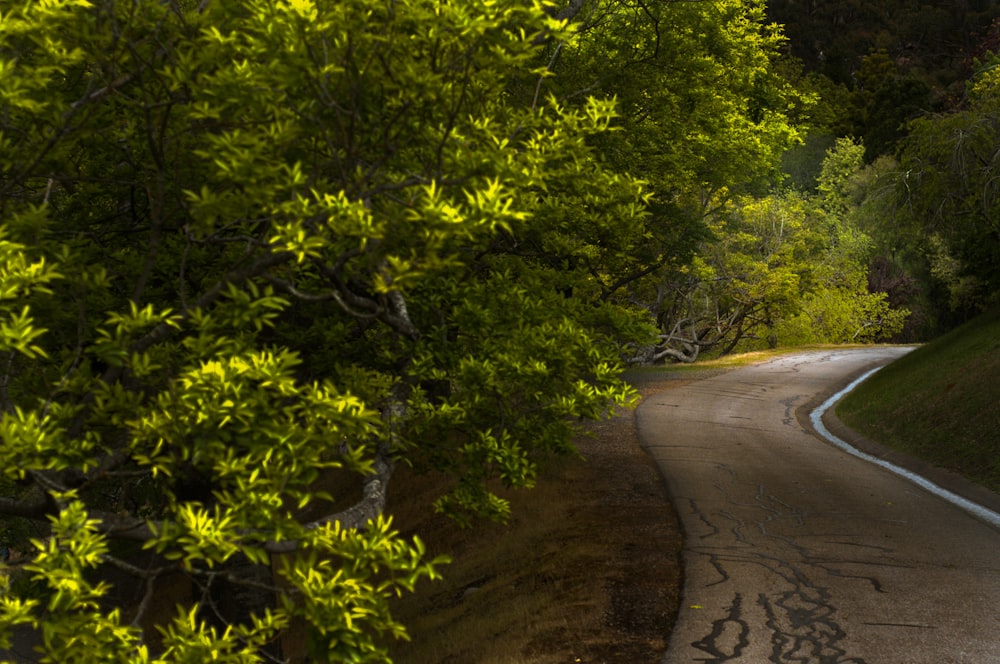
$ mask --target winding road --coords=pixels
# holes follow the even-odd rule
[[[820,438],[808,424],[808,412],[855,377],[902,355],[908,348],[879,348],[798,353],[666,390],[647,398],[637,413],[641,441],[661,468],[685,528],[685,588],[680,611],[663,664],[716,663],[911,664],[1000,663],[1000,530],[889,471],[848,454]]]

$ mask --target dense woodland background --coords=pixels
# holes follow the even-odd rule
[[[604,417],[636,396],[619,375],[630,363],[683,362],[766,346],[931,339],[997,302],[1000,267],[1000,73],[998,3],[657,1],[222,0],[213,1],[0,0],[0,499],[4,545],[14,551],[0,602],[0,647],[39,647],[45,661],[277,661],[290,634],[319,661],[386,661],[386,642],[405,634],[388,601],[439,570],[419,540],[399,536],[384,509],[399,464],[452,478],[429,505],[463,524],[508,517],[497,487],[531,487],[539,459],[570,452],[577,421]],[[169,614],[151,610],[165,585],[183,588]]]
[[[996,224],[988,222],[993,194],[984,186],[994,166],[996,138],[992,128],[996,107],[990,83],[1000,41],[1000,6],[993,2],[945,2],[807,3],[778,0],[768,3],[768,17],[784,26],[786,54],[824,100],[829,111],[811,132],[805,145],[787,154],[785,164],[796,185],[808,187],[813,173],[807,165],[839,136],[850,136],[865,146],[865,162],[874,181],[858,185],[859,223],[877,245],[868,267],[869,290],[889,292],[890,301],[912,310],[904,331],[893,336],[897,340],[926,340],[942,333],[981,311],[995,297],[995,277],[987,276],[994,260],[983,255],[961,258],[954,245],[942,244],[952,233],[977,237],[987,246],[996,246]],[[945,180],[957,187],[952,192],[938,189]],[[974,150],[966,139],[974,136],[981,142]]]

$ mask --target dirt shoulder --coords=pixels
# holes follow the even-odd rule
[[[415,595],[400,600],[393,611],[407,626],[414,640],[392,647],[393,660],[400,663],[456,662],[497,663],[626,663],[655,662],[663,655],[678,606],[682,577],[680,558],[682,542],[678,521],[657,468],[640,446],[633,412],[627,411],[608,421],[594,424],[578,444],[584,460],[565,459],[545,469],[537,487],[511,496],[514,517],[507,526],[489,525],[464,532],[440,516],[402,509],[400,526],[421,536],[432,554],[448,553],[455,561],[444,569],[445,581],[423,584]],[[644,396],[671,386],[662,374],[649,374],[634,381]],[[409,478],[406,495],[434,490],[428,479]]]

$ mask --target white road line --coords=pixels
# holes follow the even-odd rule
[[[884,468],[904,478],[994,526],[1000,529],[1000,514],[936,485],[925,478],[904,468],[860,451],[830,432],[823,423],[822,417],[836,402],[881,368],[881,366],[864,374],[855,380],[842,390],[829,398],[809,415],[814,429],[833,445],[854,456]]]

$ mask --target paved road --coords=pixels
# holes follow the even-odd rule
[[[829,395],[864,371],[900,356],[906,348],[874,348],[797,354],[670,389],[647,398],[637,413],[641,438],[663,472],[685,528],[685,585],[681,608],[663,664],[711,663],[920,664],[992,664],[1000,661],[1000,531],[896,475],[842,452],[805,428],[797,412],[821,394]]]

